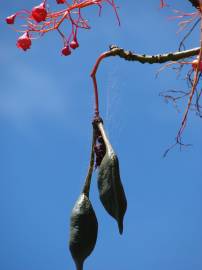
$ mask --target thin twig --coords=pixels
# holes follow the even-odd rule
[[[191,28],[183,38],[181,42],[180,43],[179,47],[179,51],[181,51],[182,46],[184,50],[185,48],[184,43],[185,41],[191,34],[197,25],[200,21],[200,17],[193,25]]]
[[[190,92],[188,103],[182,120],[181,125],[176,138],[176,142],[181,144],[181,137],[184,130],[186,126],[189,110],[191,106],[193,97],[195,93],[199,78],[200,74],[199,67],[202,57],[202,19],[201,22],[201,28],[200,26],[201,31],[200,36],[200,47],[198,61],[199,59],[197,67],[194,73],[194,76],[192,88]],[[202,18],[202,15],[201,16]]]

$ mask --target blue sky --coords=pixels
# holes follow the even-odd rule
[[[168,20],[171,10],[159,10],[159,1],[117,1],[122,27],[118,27],[112,8],[106,5],[100,18],[97,14],[98,10],[94,7],[84,11],[92,27],[91,31],[80,31],[79,38],[80,48],[69,57],[60,57],[61,41],[56,33],[51,33],[34,42],[31,50],[24,53],[15,47],[17,34],[3,23],[5,17],[22,8],[31,9],[38,1],[4,1],[1,6],[0,18],[2,22],[1,28],[0,73],[1,79],[0,102],[0,161],[1,165],[0,176],[0,215],[1,221],[0,240],[0,268],[6,270],[61,270],[74,269],[74,264],[68,249],[69,218],[73,205],[80,193],[86,174],[90,149],[93,102],[92,84],[89,74],[96,59],[111,43],[141,53],[155,54],[177,50],[179,42],[183,38],[183,33],[177,35],[177,20]],[[155,75],[160,65],[142,65],[138,63],[128,63],[118,58],[111,58],[103,61],[97,75],[100,92],[100,108],[109,138],[119,157],[122,179],[128,200],[128,208],[125,218],[123,236],[119,236],[116,223],[104,210],[99,200],[95,172],[90,195],[99,223],[99,230],[96,248],[85,264],[85,269],[148,270],[202,270],[202,172],[201,163],[202,143],[200,135],[202,131],[201,120],[191,113],[183,139],[194,146],[181,151],[177,147],[163,160],[162,155],[166,148],[173,143],[181,121],[184,104],[180,106],[181,112],[177,113],[171,105],[164,103],[158,92],[169,89],[186,89],[185,73],[178,79],[173,70],[165,70],[156,80]],[[191,39],[187,41],[187,48],[199,46],[199,33],[196,29]],[[193,11],[188,2],[177,0],[174,7],[189,12]]]

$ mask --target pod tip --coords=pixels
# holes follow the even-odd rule
[[[123,232],[123,222],[119,222],[118,224],[119,230],[119,232],[122,236]]]

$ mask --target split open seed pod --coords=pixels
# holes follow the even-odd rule
[[[123,186],[121,181],[119,169],[119,163],[118,158],[113,149],[106,135],[102,122],[101,121],[96,124],[100,131],[106,146],[106,153],[100,165],[98,173],[98,187],[99,191],[100,199],[104,207],[109,214],[117,221],[120,234],[124,233],[123,232],[123,220],[127,207],[127,202]]]
[[[91,150],[91,156],[90,163],[87,176],[85,182],[82,192],[75,204],[72,211],[70,223],[70,236],[69,245],[70,251],[76,265],[76,270],[83,270],[84,260],[90,255],[94,248],[97,240],[98,224],[94,209],[93,208],[89,198],[89,194],[92,174],[94,166],[94,147],[95,137],[93,131],[93,138]]]

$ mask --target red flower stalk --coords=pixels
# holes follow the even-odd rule
[[[7,17],[6,20],[7,24],[14,24],[15,20],[17,14],[15,14],[17,13],[13,14]]]
[[[16,46],[17,44],[17,47],[25,51],[30,48],[31,44],[32,44],[31,40],[29,36],[29,33],[27,32],[26,31],[23,35],[18,38],[17,42]]]
[[[47,11],[45,7],[45,3],[41,3],[40,5],[36,6],[32,9],[32,13],[31,14],[33,19],[38,23],[39,23],[46,20],[47,15]]]
[[[67,45],[64,47],[63,48],[61,51],[62,55],[67,56],[71,54],[71,51],[68,45]]]

